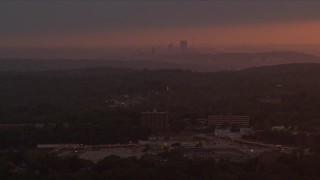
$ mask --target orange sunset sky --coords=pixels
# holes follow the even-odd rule
[[[238,45],[251,44],[255,45],[272,44],[320,44],[320,3],[312,1],[298,1],[292,2],[284,1],[274,1],[270,2],[264,1],[227,1],[226,2],[214,1],[197,2],[195,1],[167,2],[152,1],[122,2],[53,2],[0,2],[0,19],[4,26],[0,31],[0,46],[5,47],[91,47],[118,46],[136,46],[163,45],[184,39],[193,40],[194,44],[199,46],[222,45]]]

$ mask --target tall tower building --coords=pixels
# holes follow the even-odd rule
[[[151,51],[152,55],[155,55],[156,53],[156,48],[154,47],[152,47]]]
[[[168,51],[171,52],[173,51],[173,44],[171,42],[168,46]]]
[[[188,48],[188,42],[185,40],[181,40],[180,43],[180,50],[182,51],[186,51]]]

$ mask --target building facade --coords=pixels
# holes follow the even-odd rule
[[[232,126],[247,127],[250,125],[250,117],[248,116],[236,116],[218,115],[209,115],[208,118],[208,126],[215,126],[219,127],[224,126]]]
[[[141,119],[140,124],[142,127],[146,127],[150,129],[153,132],[159,132],[168,131],[170,127],[169,114],[168,112],[159,112],[153,111],[155,112],[142,112],[141,115]]]

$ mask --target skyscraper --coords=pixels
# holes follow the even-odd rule
[[[168,46],[168,51],[171,52],[173,51],[173,44],[171,42]]]
[[[188,48],[188,44],[186,40],[181,40],[180,43],[180,50],[182,51],[186,51]]]
[[[152,55],[155,55],[156,53],[156,48],[154,47],[153,46],[151,51]]]

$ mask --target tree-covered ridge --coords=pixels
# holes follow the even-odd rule
[[[266,161],[261,158],[252,159],[245,162],[232,162],[226,159],[218,162],[211,160],[201,160],[197,161],[185,159],[181,155],[174,152],[162,154],[161,161],[157,160],[151,156],[146,156],[140,159],[134,158],[122,158],[115,156],[109,156],[95,164],[89,161],[83,160],[73,156],[62,158],[54,155],[31,151],[21,151],[8,150],[0,152],[0,178],[9,180],[18,179],[29,180],[39,179],[80,180],[84,179],[111,180],[147,180],[151,179],[162,180],[174,180],[178,179],[189,180],[205,180],[209,179],[226,180],[245,180],[249,179],[270,180],[286,179],[295,180],[315,180],[320,178],[319,164],[320,160],[318,155],[301,157],[294,155],[278,155]]]
[[[193,72],[188,70],[141,70],[123,69],[102,67],[76,70],[67,70],[32,72],[0,72],[0,100],[1,121],[5,121],[12,111],[16,115],[31,113],[30,118],[38,116],[63,113],[65,109],[74,110],[96,108],[106,108],[105,100],[124,95],[135,97],[148,98],[150,103],[140,105],[141,110],[148,108],[168,109],[173,113],[183,114],[187,112],[194,114],[200,114],[204,116],[210,113],[220,114],[229,113],[254,115],[259,113],[270,117],[274,115],[279,116],[284,113],[293,113],[297,116],[307,115],[317,117],[316,107],[320,104],[319,98],[320,86],[320,64],[291,64],[285,65],[255,68],[239,71],[232,71],[208,73]],[[269,96],[280,97],[284,100],[280,105],[274,106],[259,103],[256,99]]]

